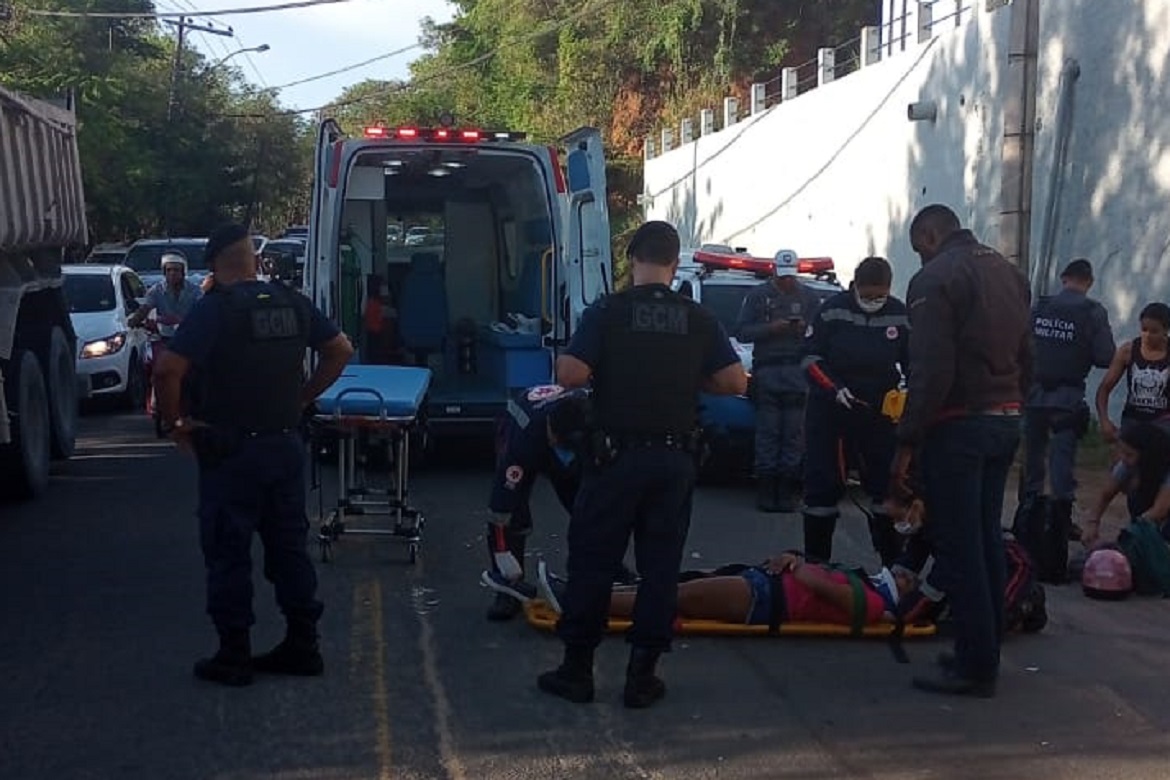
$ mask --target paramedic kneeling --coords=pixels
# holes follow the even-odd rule
[[[1005,566],[1001,522],[1006,481],[1019,441],[1020,408],[1031,379],[1031,316],[1028,278],[996,251],[979,243],[948,207],[932,204],[915,216],[910,228],[911,244],[924,263],[909,285],[908,302],[911,324],[907,403],[898,428],[899,447],[892,471],[896,490],[907,491],[908,471],[917,446],[921,446],[921,473],[940,587],[950,597],[956,638],[953,666],[948,663],[939,677],[914,677],[915,687],[934,692],[993,697],[998,674],[1004,618]]]
[[[305,408],[337,379],[353,351],[347,339],[302,296],[281,285],[256,281],[252,243],[245,227],[231,224],[217,230],[209,239],[206,256],[216,273],[216,293],[204,297],[193,308],[156,369],[163,426],[180,447],[194,450],[197,459],[201,542],[207,571],[207,611],[219,633],[220,647],[214,656],[195,663],[194,673],[198,678],[230,685],[247,685],[256,671],[315,676],[324,672],[315,629],[323,608],[316,596],[317,578],[306,548],[308,523],[305,507],[304,446],[297,430]],[[277,601],[287,621],[287,637],[272,651],[253,659],[250,653],[250,628],[253,623],[251,546],[253,533],[258,532],[264,547],[264,575],[274,584]],[[199,398],[191,420],[178,416],[181,381],[192,367],[198,368]],[[320,352],[320,361],[306,383],[303,370],[306,347]]]
[[[666,688],[655,673],[658,656],[670,648],[682,551],[689,527],[695,472],[694,444],[697,424],[697,398],[701,389],[714,394],[741,394],[746,391],[747,375],[718,319],[697,304],[669,290],[679,260],[680,242],[676,229],[662,221],[644,223],[633,235],[626,251],[632,266],[633,287],[595,302],[585,312],[569,346],[557,361],[557,382],[566,387],[583,387],[592,380],[595,428],[586,451],[585,472],[568,530],[567,589],[557,630],[566,648],[560,668],[539,676],[541,690],[579,703],[594,699],[593,657],[606,623],[611,588],[633,532],[636,563],[642,578],[628,639],[632,646],[624,695],[626,707],[648,707],[663,696]]]
[[[588,391],[584,389],[568,391],[556,384],[529,388],[508,402],[506,413],[499,423],[497,464],[490,497],[490,509],[494,518],[488,522],[486,537],[492,568],[484,574],[485,585],[498,591],[488,614],[490,620],[509,620],[519,613],[523,600],[534,596],[535,586],[524,582],[525,546],[534,525],[529,501],[537,478],[542,474],[547,477],[563,507],[571,513],[580,485],[582,464],[578,452],[588,425]]]

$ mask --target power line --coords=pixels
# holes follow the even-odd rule
[[[289,109],[277,113],[277,115],[293,115],[313,113],[355,105],[406,91],[420,84],[441,79],[485,62],[504,50],[555,32],[591,13],[621,0],[598,0],[593,3],[587,3],[577,11],[560,20],[553,22],[544,28],[511,40],[484,54],[467,61],[424,76],[417,77],[406,83],[394,84],[367,94],[306,109]],[[266,115],[250,114],[224,114],[224,118],[266,118]]]
[[[344,73],[361,68],[376,62],[404,54],[416,49],[422,48],[424,44],[420,42],[385,53],[354,64],[323,73],[307,77],[269,88],[275,90],[279,90],[308,83]]]
[[[91,18],[114,19],[147,18],[155,19],[193,17],[211,17],[263,13],[350,2],[352,0],[297,0],[270,5],[247,7],[209,11],[174,12],[110,12],[64,11],[45,9],[23,9],[22,13],[34,16],[68,18]]]

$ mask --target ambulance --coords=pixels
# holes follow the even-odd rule
[[[612,290],[612,264],[603,147],[599,130],[582,127],[552,146],[528,142],[524,133],[459,127],[448,121],[434,127],[376,125],[364,128],[361,137],[347,137],[334,120],[324,120],[318,132],[303,291],[354,342],[359,363],[427,366],[434,372],[424,411],[431,436],[489,430],[513,391],[552,380],[555,356],[569,343],[585,307]]]

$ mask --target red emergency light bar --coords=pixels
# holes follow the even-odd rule
[[[812,274],[827,273],[834,271],[834,262],[832,258],[825,257],[823,258],[803,258],[798,260],[797,269],[798,273]]]
[[[718,253],[700,250],[693,253],[694,262],[710,268],[718,268],[744,270],[756,273],[773,273],[775,269],[775,263],[771,260],[753,257],[749,255],[729,254]]]
[[[418,140],[432,142],[455,142],[472,143],[496,141],[524,141],[527,137],[527,133],[508,131],[485,131],[474,129],[455,130],[443,127],[436,128],[404,127],[392,128],[381,125],[374,125],[363,128],[363,136],[368,139],[381,139]]]
[[[750,271],[754,273],[771,275],[775,269],[775,262],[771,259],[759,258],[744,254],[727,254],[700,250],[693,253],[694,262],[710,268],[718,268]],[[822,274],[834,271],[834,261],[830,258],[823,258],[798,259],[797,272],[805,274]]]

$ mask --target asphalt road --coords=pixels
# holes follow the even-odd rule
[[[945,699],[915,692],[907,685],[913,671],[926,669],[943,643],[924,639],[908,644],[912,666],[897,665],[882,642],[859,640],[681,639],[663,664],[669,697],[653,710],[629,712],[619,702],[626,648],[617,638],[605,642],[598,659],[598,702],[576,706],[538,693],[533,678],[560,660],[557,642],[520,622],[497,626],[482,618],[490,596],[478,586],[487,471],[469,466],[419,471],[412,485],[415,501],[428,515],[427,534],[418,566],[405,565],[405,547],[382,538],[344,536],[319,572],[327,612],[322,625],[327,674],[319,679],[262,678],[248,689],[227,689],[193,680],[190,662],[214,647],[214,634],[202,610],[202,565],[197,545],[193,464],[153,436],[145,417],[87,416],[77,457],[59,468],[50,494],[35,504],[0,506],[6,553],[0,574],[0,779],[118,778],[225,780],[260,778],[467,778],[1165,778],[1170,724],[1170,614],[1164,601],[1089,602],[1074,588],[1050,589],[1051,624],[1042,635],[1013,639],[1006,647],[1000,694],[995,700]],[[752,560],[800,541],[797,519],[756,514],[744,489],[703,489],[698,497],[687,565]],[[547,488],[540,486],[532,553],[562,567],[564,518]],[[257,573],[257,646],[278,641],[283,628],[268,586]],[[860,518],[849,517],[837,547],[842,557],[870,564]]]

